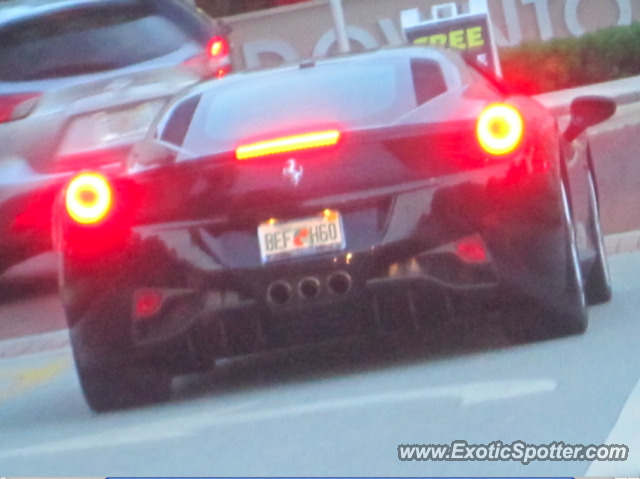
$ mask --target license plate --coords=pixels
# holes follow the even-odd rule
[[[164,101],[155,101],[139,105],[134,108],[113,112],[101,112],[77,117],[67,130],[57,155],[62,157],[87,152],[92,150],[108,148],[122,144],[127,144],[142,138],[150,126],[155,116],[163,106]]]
[[[109,113],[105,112],[98,114],[96,124],[97,130],[96,132],[100,142],[107,143],[123,139],[129,137],[137,137],[143,135],[147,131],[153,120],[157,110],[148,104],[144,104],[135,108],[122,111]]]
[[[273,220],[260,224],[258,228],[258,233],[262,262],[268,262],[344,249],[346,247],[341,216],[338,211],[327,210],[317,216],[308,218],[284,222]]]

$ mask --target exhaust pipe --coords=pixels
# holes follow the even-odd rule
[[[278,281],[271,284],[268,288],[267,292],[267,296],[268,300],[275,304],[279,305],[283,305],[289,302],[291,298],[291,286],[287,283],[283,281]]]
[[[298,286],[298,290],[300,295],[303,299],[312,299],[316,297],[320,294],[320,283],[318,279],[313,277],[308,277],[301,280]]]
[[[331,292],[338,295],[343,295],[349,292],[351,288],[352,284],[352,278],[348,273],[344,272],[338,272],[331,275],[328,280],[328,286]]]

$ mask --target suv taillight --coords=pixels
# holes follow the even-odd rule
[[[229,54],[229,46],[227,41],[224,37],[216,36],[211,39],[208,44],[207,51],[209,58],[213,60],[220,61],[224,60]]]
[[[18,120],[27,117],[34,109],[41,95],[40,93],[18,93],[20,94],[0,95],[0,123],[3,123]]]
[[[216,36],[209,41],[205,51],[183,62],[182,65],[195,72],[201,77],[205,79],[210,78],[221,78],[231,71],[231,61],[229,55],[229,45],[227,41],[224,37]]]

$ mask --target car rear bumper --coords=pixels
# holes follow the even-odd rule
[[[127,361],[154,358],[154,362],[170,361],[172,353],[191,349],[210,359],[235,356],[326,341],[356,335],[379,335],[410,328],[425,329],[495,309],[501,304],[502,291],[492,264],[472,265],[459,264],[459,277],[439,278],[416,268],[417,260],[413,259],[405,265],[391,265],[387,272],[379,274],[361,268],[345,265],[320,271],[316,268],[282,275],[245,271],[227,277],[228,287],[221,287],[219,278],[211,277],[212,285],[193,287],[154,287],[155,280],[141,287],[129,286],[96,295],[86,314],[71,326],[72,336],[76,338],[76,355],[86,353],[85,362],[107,355],[113,360]],[[163,304],[151,315],[139,315],[140,299],[146,295],[161,294]],[[274,301],[270,294],[275,284],[289,286],[291,296],[284,302]],[[310,280],[318,283],[318,295],[308,296],[303,294],[301,284]],[[427,255],[431,261],[459,261],[446,253],[442,255]],[[343,288],[331,284],[337,277],[348,278],[348,284]],[[247,286],[256,291],[255,296],[248,292]],[[359,258],[367,263],[372,258]]]

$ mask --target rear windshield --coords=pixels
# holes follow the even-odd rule
[[[63,11],[14,24],[0,30],[0,81],[23,81],[65,77],[112,70],[126,67],[172,53],[189,41],[187,35],[165,18],[154,14],[143,5],[109,5]]]
[[[276,135],[283,135],[329,127],[356,129],[387,123],[416,106],[408,62],[394,62],[366,63],[343,65],[339,63],[257,77],[255,81],[245,81],[212,90],[206,95],[203,108],[196,114],[196,123],[202,121],[205,126],[204,134],[209,145],[215,145],[221,149],[233,149],[239,143]]]

